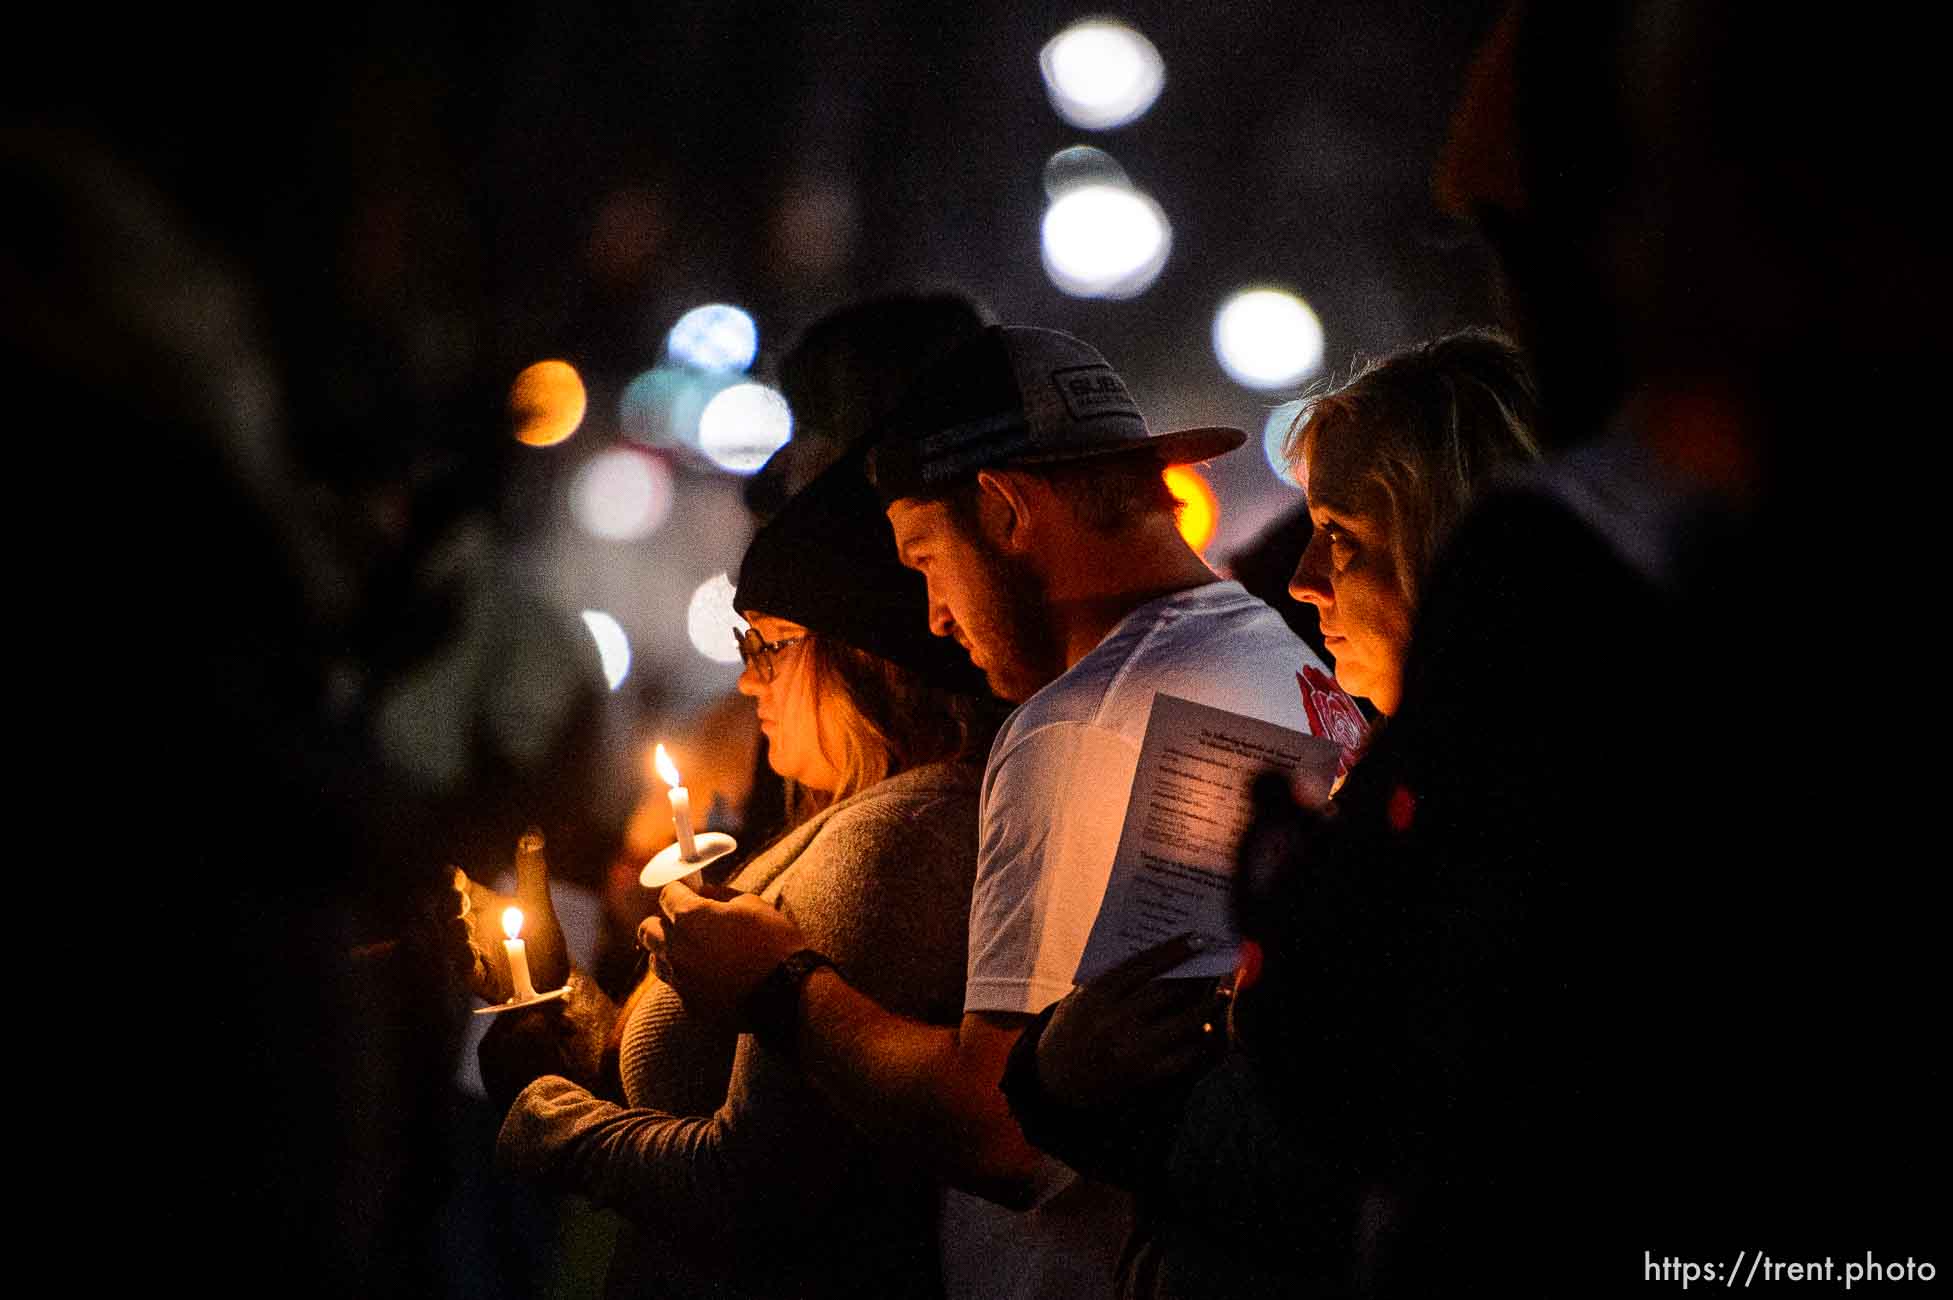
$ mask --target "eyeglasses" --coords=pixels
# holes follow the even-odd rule
[[[742,663],[754,669],[762,683],[772,683],[777,670],[775,654],[806,639],[806,634],[769,642],[761,638],[756,629],[735,630],[735,637]]]

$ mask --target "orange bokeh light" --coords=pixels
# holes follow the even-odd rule
[[[1212,540],[1216,532],[1220,510],[1216,495],[1204,476],[1190,466],[1170,466],[1163,473],[1169,490],[1183,505],[1178,517],[1179,530],[1184,540],[1197,552],[1203,551]]]
[[[529,366],[519,373],[511,387],[508,405],[514,433],[518,440],[529,446],[548,447],[565,441],[576,431],[585,415],[587,400],[584,384],[574,367],[561,360],[545,360]]]

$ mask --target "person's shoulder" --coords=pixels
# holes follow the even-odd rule
[[[850,811],[857,806],[866,810],[892,810],[945,801],[958,801],[974,798],[981,781],[981,764],[973,761],[944,761],[920,765],[893,775],[862,792],[850,801]]]
[[[1433,568],[1426,604],[1437,609],[1456,604],[1489,609],[1508,602],[1531,603],[1549,596],[1565,602],[1597,597],[1616,602],[1628,588],[1652,596],[1660,585],[1666,542],[1655,519],[1647,519],[1639,536],[1631,526],[1607,527],[1577,500],[1571,500],[1544,476],[1513,480],[1488,491],[1453,528]],[[1434,615],[1421,611],[1420,626],[1434,621]]]
[[[1668,471],[1624,429],[1615,429],[1555,459],[1509,472],[1484,491],[1459,523],[1440,558],[1455,567],[1492,564],[1514,566],[1533,574],[1564,568],[1595,574],[1608,569],[1657,589],[1674,581],[1678,555],[1705,505],[1704,497]]]
[[[1030,738],[1072,725],[1117,734],[1136,744],[1155,694],[1165,693],[1241,709],[1235,697],[1259,697],[1263,679],[1282,682],[1292,695],[1295,670],[1320,663],[1274,610],[1231,580],[1218,580],[1156,599],[1134,611],[1088,654],[1019,707],[1006,723],[992,752],[992,766]]]
[[[835,806],[796,862],[783,892],[800,905],[872,906],[872,895],[894,883],[903,896],[968,889],[976,857],[980,770],[972,763],[928,764],[891,777]]]
[[[1044,706],[1035,712],[1035,721],[1049,721],[1056,705],[1066,709],[1065,716],[1087,720],[1097,715],[1106,696],[1156,676],[1211,662],[1233,636],[1258,632],[1264,614],[1282,636],[1293,639],[1274,612],[1232,580],[1217,580],[1155,598],[1132,610],[1089,652],[1031,702]]]
[[[1291,725],[1299,718],[1300,704],[1295,685],[1295,673],[1310,667],[1327,670],[1273,609],[1232,581],[1220,581],[1177,595],[1152,625],[1144,639],[1132,647],[1108,687],[1098,717],[1101,722],[1125,733],[1142,726],[1156,695],[1166,694]]]
[[[1106,693],[1116,679],[1121,658],[1112,655],[1100,656],[1103,644],[1036,692],[1012,712],[1001,729],[993,746],[993,761],[1028,736],[1055,725],[1069,723],[1089,723],[1097,716]]]
[[[885,779],[835,806],[821,828],[821,837],[835,836],[852,839],[881,838],[893,831],[907,832],[928,831],[944,820],[974,819],[983,769],[973,762],[948,761],[921,765]]]
[[[1233,580],[1223,579],[1171,595],[1143,612],[1148,616],[1121,629],[1132,637],[1127,657],[1134,666],[1161,667],[1186,663],[1217,668],[1231,660],[1278,654],[1303,644],[1274,609]]]
[[[1501,485],[1477,501],[1445,540],[1422,598],[1405,676],[1402,716],[1462,718],[1456,730],[1482,744],[1489,733],[1536,736],[1579,717],[1598,728],[1599,701],[1633,698],[1623,688],[1665,660],[1673,601],[1658,575],[1636,557],[1656,554],[1644,538],[1625,547],[1586,510],[1538,476]]]

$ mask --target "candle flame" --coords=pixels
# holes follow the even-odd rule
[[[523,911],[519,907],[511,906],[504,910],[502,917],[502,924],[506,937],[511,940],[518,938],[524,920]]]
[[[680,773],[661,742],[655,746],[654,764],[660,777],[668,786],[676,787],[682,784]]]

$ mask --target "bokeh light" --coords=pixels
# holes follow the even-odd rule
[[[631,652],[628,639],[621,626],[613,616],[603,611],[583,610],[580,616],[596,643],[609,689],[615,691],[627,676],[631,661]]]
[[[1277,478],[1287,485],[1300,489],[1300,484],[1294,475],[1285,452],[1288,430],[1303,407],[1301,398],[1277,406],[1269,412],[1263,427],[1262,443],[1265,459]]]
[[[1136,296],[1154,283],[1166,263],[1171,244],[1171,228],[1161,207],[1144,193],[1125,185],[1093,182],[1069,187],[1047,208],[1042,227],[1043,264],[1050,278],[1062,291],[1074,297],[1120,299]]]
[[[1158,97],[1164,84],[1164,63],[1157,49],[1143,34],[1116,20],[1099,18],[1076,22],[1046,44],[1040,54],[1040,63],[1051,103],[1063,120],[1082,129],[1105,130],[1124,125],[1142,116]]]
[[[626,438],[648,446],[697,449],[699,418],[713,395],[740,381],[736,372],[703,372],[686,367],[662,365],[637,375],[625,388],[619,400],[618,426]]]
[[[580,525],[595,536],[618,541],[636,540],[655,532],[668,518],[673,502],[674,488],[671,472],[663,461],[648,453],[629,448],[609,448],[581,467],[572,489],[572,508]]]
[[[727,574],[721,573],[703,582],[695,591],[689,603],[687,614],[687,633],[692,645],[700,655],[716,663],[731,664],[741,662],[735,638],[736,629],[745,624],[733,608],[734,585]]]
[[[1074,145],[1058,151],[1046,162],[1043,174],[1043,185],[1049,199],[1056,200],[1068,190],[1093,183],[1130,187],[1129,177],[1117,160],[1104,150],[1088,145]]]
[[[698,430],[700,450],[719,467],[736,473],[751,474],[792,437],[792,415],[785,397],[774,389],[759,383],[740,383],[724,389],[711,399],[700,416]]]
[[[583,381],[573,366],[561,360],[545,360],[529,366],[520,372],[511,387],[508,404],[513,431],[519,441],[534,448],[552,446],[567,440],[579,427],[586,411],[587,399]]]
[[[713,302],[686,312],[672,328],[667,336],[667,350],[673,359],[702,370],[744,372],[757,356],[758,332],[752,317],[736,306]]]
[[[1246,387],[1263,390],[1291,387],[1321,367],[1325,339],[1319,319],[1303,299],[1285,290],[1264,288],[1237,292],[1218,310],[1213,327],[1213,341],[1217,359],[1230,377]]]
[[[1190,466],[1176,466],[1165,469],[1164,476],[1170,493],[1184,504],[1178,514],[1178,525],[1182,538],[1196,551],[1204,551],[1215,535],[1218,525],[1220,509],[1217,497],[1204,475]]]

